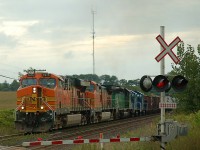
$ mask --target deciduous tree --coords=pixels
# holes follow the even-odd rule
[[[178,45],[177,52],[178,57],[182,60],[180,62],[178,65],[172,64],[173,71],[169,74],[174,75],[182,75],[189,81],[187,86],[186,90],[180,93],[175,93],[174,96],[179,100],[179,104],[184,110],[191,111],[196,111],[200,109],[200,64],[200,45],[198,45],[197,50],[197,51],[190,45],[186,46],[188,47],[186,49],[185,46],[183,42]]]

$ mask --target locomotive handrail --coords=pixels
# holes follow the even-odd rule
[[[24,99],[23,99],[21,103],[19,105],[15,110],[13,116],[14,114],[15,122],[16,120],[16,112],[18,111],[18,107],[19,108],[23,105]]]
[[[72,99],[84,100],[82,102],[87,105],[84,107],[88,108],[91,108],[91,105],[89,104],[90,103],[85,100],[90,100],[90,98],[82,98],[72,97]]]
[[[49,109],[53,111],[53,109],[48,103],[43,100],[42,101],[45,105],[46,103],[46,105]]]
[[[85,104],[86,104],[88,108],[91,108],[91,105],[85,100],[91,100],[88,98],[84,100],[83,100]]]
[[[24,101],[24,98],[21,103],[19,105],[15,110],[16,112],[18,109],[19,108],[23,105]]]

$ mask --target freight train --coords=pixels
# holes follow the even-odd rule
[[[15,110],[15,126],[18,131],[27,133],[32,132],[45,132],[54,129],[62,128],[70,126],[90,124],[100,122],[135,116],[144,115],[148,113],[153,113],[159,111],[159,97],[153,96],[146,96],[142,93],[137,91],[133,91],[119,86],[107,85],[101,85],[93,81],[87,81],[75,78],[59,76],[57,75],[45,72],[37,72],[33,71],[35,72],[24,74],[20,79],[20,86],[17,91],[17,107]]]

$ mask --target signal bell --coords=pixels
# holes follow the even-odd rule
[[[183,76],[179,75],[174,77],[171,83],[170,81],[169,81],[167,77],[163,75],[159,75],[154,78],[153,83],[152,80],[148,75],[147,77],[146,75],[142,77],[140,81],[140,85],[141,89],[145,92],[149,92],[152,88],[152,87],[158,92],[165,92],[163,91],[168,92],[171,88],[172,87],[176,92],[180,92],[183,91],[186,87],[188,82]]]

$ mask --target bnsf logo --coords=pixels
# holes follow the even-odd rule
[[[41,100],[46,101],[46,97],[30,97],[31,102],[32,101]]]

